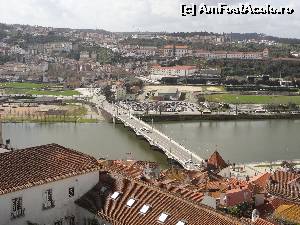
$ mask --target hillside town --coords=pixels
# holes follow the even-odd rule
[[[114,32],[101,29],[58,28],[47,26],[0,23],[0,225],[300,225],[300,168],[298,135],[300,114],[300,39],[276,37],[260,33],[144,31]]]

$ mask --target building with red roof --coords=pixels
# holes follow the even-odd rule
[[[221,156],[218,151],[215,151],[210,157],[208,160],[207,166],[213,169],[217,170],[221,170],[229,166],[224,160]]]
[[[0,225],[23,225],[31,223],[34,224],[74,224],[79,219],[77,216],[78,206],[74,204],[74,200],[89,190],[98,183],[100,166],[95,158],[77,151],[60,146],[56,144],[46,145],[0,153]]]

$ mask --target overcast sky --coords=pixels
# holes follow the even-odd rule
[[[269,34],[284,37],[293,37],[300,38],[300,0],[225,0],[221,1],[211,0],[192,0],[188,1],[184,0],[0,0],[0,22],[60,27],[103,29],[111,31],[167,31],[171,32],[186,31],[232,32],[253,32]],[[216,15],[199,15],[195,17],[182,17],[180,8],[181,4],[193,3],[197,4],[206,3],[209,5],[215,5],[220,2],[230,4],[236,4],[246,2],[256,5],[261,6],[268,3],[274,6],[291,7],[296,12],[292,15],[229,15],[224,16]]]

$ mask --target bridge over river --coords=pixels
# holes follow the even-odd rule
[[[143,138],[148,141],[151,146],[158,149],[164,153],[169,159],[177,162],[181,165],[188,170],[199,170],[204,160],[200,157],[189,150],[174,140],[158,130],[153,127],[153,123],[150,125],[133,115],[131,111],[110,103],[104,100],[94,100],[94,103],[103,111],[108,114],[112,117],[114,122],[119,121],[123,123],[127,127],[134,131],[136,135]]]

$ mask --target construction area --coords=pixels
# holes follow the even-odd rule
[[[55,97],[22,98],[0,98],[0,121],[3,122],[96,122],[101,119],[101,115],[98,115],[97,111],[90,105],[86,103],[59,99]]]

